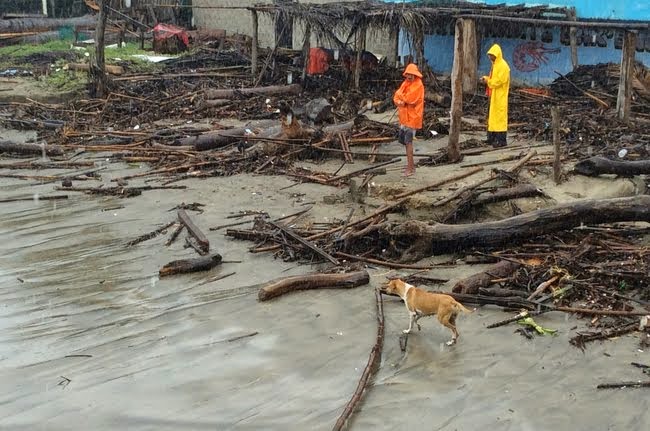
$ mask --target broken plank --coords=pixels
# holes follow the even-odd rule
[[[192,221],[187,213],[183,209],[179,209],[177,214],[180,222],[186,227],[188,231],[197,241],[201,249],[206,252],[209,251],[209,241],[205,235]]]

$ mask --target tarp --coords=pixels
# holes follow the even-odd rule
[[[159,42],[172,37],[176,37],[186,46],[184,47],[189,47],[189,38],[188,34],[185,29],[172,25],[168,24],[158,23],[153,29],[154,42]]]

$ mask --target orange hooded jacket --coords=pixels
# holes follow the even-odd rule
[[[424,103],[424,95],[425,91],[422,79],[422,75],[415,64],[410,63],[406,68],[403,75],[411,74],[415,76],[412,81],[406,79],[395,93],[393,99],[398,108],[398,116],[400,125],[416,129],[421,129],[423,125]]]

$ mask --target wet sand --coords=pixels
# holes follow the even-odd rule
[[[53,185],[30,180],[1,179],[0,192],[3,198],[65,193],[71,197],[64,201],[26,201],[0,204],[0,382],[0,430],[191,430],[330,429],[356,387],[377,333],[373,289],[393,270],[371,266],[371,285],[351,289],[297,292],[266,303],[257,302],[255,285],[278,277],[314,271],[319,267],[281,261],[268,254],[249,254],[250,242],[235,241],[207,228],[234,221],[224,217],[239,210],[266,210],[275,218],[315,204],[309,215],[313,222],[345,219],[351,207],[364,211],[356,204],[325,205],[322,195],[346,192],[308,183],[281,190],[294,183],[286,177],[240,176],[181,181],[187,190],[144,191],[142,196],[127,199],[107,198],[53,190]],[[539,324],[559,330],[559,336],[527,340],[514,332],[516,324],[489,330],[484,326],[509,316],[496,308],[484,307],[460,319],[461,340],[455,347],[444,346],[450,334],[433,319],[423,319],[423,331],[410,336],[406,355],[399,350],[398,336],[408,323],[403,305],[395,298],[385,297],[386,337],[381,368],[351,424],[353,429],[502,430],[642,430],[650,423],[650,402],[644,389],[595,390],[598,383],[638,380],[644,377],[630,362],[650,363],[634,335],[588,346],[584,354],[567,340],[589,322],[554,312],[537,318]],[[168,211],[182,202],[206,204],[203,214],[189,213],[209,237],[212,249],[230,261],[208,272],[159,278],[158,269],[168,261],[197,255],[184,247],[182,236],[170,248],[163,245],[171,232],[129,248],[125,242],[174,220],[176,211]],[[559,202],[577,197],[628,195],[636,192],[629,180],[571,178],[571,182],[555,189],[542,175],[534,180]],[[458,171],[458,166],[420,168],[416,179],[402,180],[397,169],[375,179],[375,187],[415,187]],[[481,266],[458,265],[433,271],[429,274],[451,280],[439,288],[449,290],[456,279],[481,270]],[[112,163],[102,174],[103,181],[147,169]],[[533,199],[519,202],[527,210],[550,203]],[[426,141],[419,146],[420,151],[433,151],[442,141]],[[235,271],[232,277],[202,285],[208,278]],[[380,151],[401,152],[401,145],[394,143],[382,145]],[[383,200],[372,196],[367,198],[367,213]],[[479,179],[479,174],[449,186],[459,187]],[[340,163],[331,161],[317,167],[334,171]],[[468,158],[467,163],[506,153]],[[365,162],[359,161],[343,170],[359,169]],[[97,181],[83,181],[78,186],[98,186]],[[146,184],[142,179],[130,181],[130,185]],[[449,260],[443,255],[426,261]],[[38,171],[45,176],[62,171]],[[411,213],[421,217],[426,208]]]

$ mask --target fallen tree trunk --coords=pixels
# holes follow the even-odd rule
[[[317,273],[287,277],[270,282],[261,287],[258,294],[259,301],[265,301],[292,291],[321,288],[352,288],[369,283],[369,275],[367,271],[359,271],[350,273],[327,274]]]
[[[595,224],[630,221],[650,221],[650,195],[642,195],[633,197],[597,200],[588,199],[566,203],[497,221],[475,224],[460,224],[456,225],[440,224],[429,224],[413,220],[398,224],[388,223],[383,226],[380,232],[389,242],[397,244],[412,244],[402,254],[416,260],[430,255],[457,251],[472,248],[487,248],[507,244],[511,245],[516,242],[559,231],[571,229],[582,224]]]
[[[36,144],[34,143],[18,143],[10,141],[0,141],[0,153],[9,153],[25,155],[41,155],[44,153],[49,156],[60,156],[64,154],[64,152],[62,148],[58,146]]]
[[[646,174],[650,174],[650,160],[626,161],[612,160],[601,157],[593,157],[579,162],[573,167],[577,173],[588,176],[596,176],[604,174],[614,174],[622,176],[629,176]]]
[[[270,120],[249,125],[243,127],[209,132],[200,135],[174,140],[174,146],[191,146],[198,151],[203,151],[221,148],[242,140],[246,137],[250,137],[251,141],[280,138],[283,138],[283,128],[279,121],[275,120]],[[332,135],[350,130],[355,124],[354,120],[327,126],[321,130],[326,135]],[[319,130],[304,127],[300,130],[305,133],[307,139]],[[305,145],[305,149],[310,148]]]
[[[213,255],[190,259],[185,259],[173,261],[163,266],[159,271],[159,275],[162,277],[176,274],[185,273],[204,271],[208,270],[220,264],[222,260],[221,255],[215,253]]]
[[[234,89],[209,89],[205,91],[206,97],[209,99],[236,99],[244,96],[259,95],[293,94],[299,94],[301,90],[300,84],[293,84],[289,85],[272,86],[262,87],[257,87]]]
[[[53,30],[68,26],[72,27],[79,26],[92,26],[96,24],[96,18],[93,16],[87,15],[82,17],[72,18],[65,18],[61,19],[51,18],[36,18],[32,17],[26,18],[20,18],[0,20],[0,32],[5,33],[22,33],[37,30]]]
[[[259,122],[255,124],[247,124],[243,127],[236,127],[232,129],[216,130],[196,136],[191,136],[186,138],[176,139],[173,146],[184,146],[188,145],[194,147],[195,150],[200,151],[212,150],[218,148],[224,147],[240,140],[250,131],[256,136],[264,131],[266,135],[273,136],[273,134],[279,134],[282,130],[277,121],[273,120]]]
[[[497,279],[506,278],[513,274],[521,265],[519,263],[507,260],[502,260],[502,261],[488,269],[470,276],[457,282],[451,290],[456,293],[467,294],[477,294],[481,288],[485,288],[493,284],[493,280]]]

